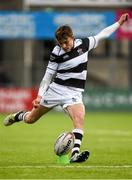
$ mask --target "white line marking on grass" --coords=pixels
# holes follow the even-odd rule
[[[96,179],[98,178],[92,179],[84,179],[80,178],[76,179],[71,178],[69,179],[41,179],[39,178],[39,180],[114,180],[114,179]],[[20,179],[22,180],[38,180],[38,179]],[[115,179],[117,180],[132,180],[130,179]],[[21,180],[19,179],[6,179],[7,180]],[[5,180],[5,179],[1,179],[1,180]]]
[[[14,165],[12,166],[0,166],[0,169],[9,169],[18,168],[22,169],[25,168],[34,168],[38,169],[45,168],[75,168],[90,169],[99,168],[110,169],[108,168],[113,169],[117,169],[128,168],[132,168],[132,165],[105,165],[107,166],[103,165],[95,165],[95,166],[93,165],[89,166],[91,165],[87,166],[82,166],[76,165],[78,166],[74,165],[76,166],[68,165],[41,165],[43,166],[39,165],[41,166],[35,165],[25,165],[27,166],[21,165],[23,166],[18,165]]]
[[[85,178],[86,179],[78,178],[78,179],[75,179],[75,178],[70,178],[70,179],[51,179],[49,178],[49,179],[46,178],[47,179],[39,178],[39,180],[70,180],[73,179],[73,180],[78,180],[81,179],[81,180],[99,180],[99,179],[95,178],[94,179],[90,179],[88,178],[88,179]],[[30,178],[30,179],[21,179],[21,180],[38,180],[38,179],[32,179]],[[116,180],[131,180],[131,179],[116,179]],[[108,179],[100,179],[100,180],[114,180],[114,179],[109,179],[109,178]],[[6,179],[6,180],[20,180],[20,179]],[[2,179],[2,180],[5,180],[5,179]],[[0,178],[1,179],[1,178]]]
[[[96,132],[90,131],[89,130],[89,134],[100,135],[104,135],[117,136],[132,136],[132,132],[131,131],[121,130],[107,130],[102,129],[98,130],[94,131]]]

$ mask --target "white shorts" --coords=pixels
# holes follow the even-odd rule
[[[65,86],[59,85],[53,82],[53,84],[52,82],[48,89],[42,97],[40,104],[43,106],[50,108],[54,107],[59,105],[63,107],[64,110],[67,106],[76,104],[80,103],[84,103],[82,101],[82,92],[81,92],[71,89],[70,88]]]

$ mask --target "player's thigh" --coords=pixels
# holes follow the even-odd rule
[[[68,110],[69,115],[71,118],[73,122],[75,128],[83,128],[84,122],[85,112],[85,108],[83,104],[84,103],[81,103],[77,104],[71,105],[67,107],[67,112]]]
[[[37,108],[33,108],[29,114],[27,115],[26,119],[25,119],[27,123],[33,123],[38,120],[41,116],[45,114],[53,108],[49,108],[41,105]]]

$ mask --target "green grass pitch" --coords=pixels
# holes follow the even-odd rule
[[[72,128],[72,123],[68,116],[66,116],[63,112],[59,113],[50,112],[46,115],[42,117],[39,121],[31,125],[24,124],[23,122],[17,123],[9,127],[3,127],[3,121],[4,115],[0,114],[0,179],[131,179],[132,177],[132,113],[103,113],[91,112],[86,114],[85,123],[85,134],[82,145],[81,150],[89,150],[91,154],[89,159],[87,162],[79,164],[62,165],[57,163],[57,156],[54,154],[53,147],[56,137],[61,133],[65,131],[70,131]]]

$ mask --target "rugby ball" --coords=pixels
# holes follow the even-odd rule
[[[74,142],[75,138],[73,133],[71,132],[65,132],[61,134],[60,134],[57,138],[54,145],[54,150],[55,154],[59,156],[67,154],[71,151],[74,145]]]

